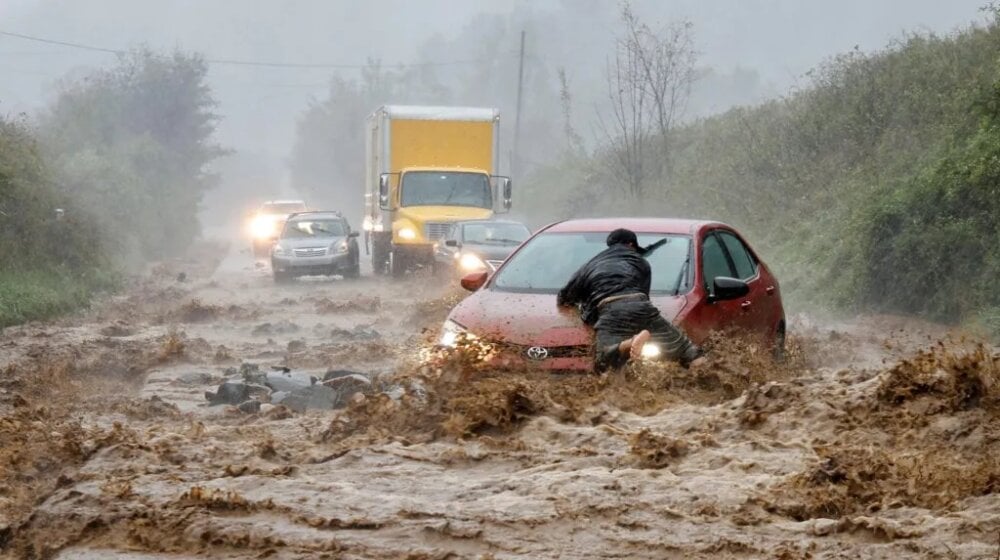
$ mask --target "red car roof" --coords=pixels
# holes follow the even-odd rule
[[[625,228],[642,233],[689,234],[700,227],[711,224],[723,225],[717,222],[700,220],[657,218],[636,218],[600,218],[574,219],[556,223],[548,227],[545,231],[556,232],[609,232],[618,228]]]

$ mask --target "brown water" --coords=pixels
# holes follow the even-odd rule
[[[244,256],[207,248],[191,260],[162,264],[146,279],[81,317],[6,330],[0,338],[4,371],[0,385],[0,539],[5,557],[75,559],[294,558],[996,558],[1000,545],[1000,353],[935,326],[895,317],[867,317],[841,324],[794,317],[789,361],[776,366],[757,348],[733,342],[716,344],[711,367],[696,374],[665,365],[602,377],[475,371],[446,362],[441,368],[420,366],[417,355],[459,295],[427,277],[398,284],[369,277],[357,282],[310,279],[279,288]],[[374,391],[343,410],[296,413],[279,406],[254,415],[207,403],[203,394],[243,362],[286,366],[320,375],[329,367],[376,373],[381,386],[402,388],[395,399]],[[350,334],[358,324],[382,335],[372,340]]]

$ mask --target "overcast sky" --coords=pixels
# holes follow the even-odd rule
[[[354,1],[314,0],[0,0],[0,30],[120,50],[143,43],[157,49],[180,48],[202,52],[209,58],[301,63],[362,64],[370,57],[389,63],[415,62],[416,50],[432,36],[453,37],[480,13],[556,12],[572,33],[546,52],[530,52],[533,60],[564,67],[578,85],[601,74],[617,28],[617,2],[597,0],[376,0]],[[946,33],[984,17],[979,10],[986,0],[638,0],[635,10],[650,21],[666,21],[682,17],[692,20],[702,64],[724,73],[739,68],[756,72],[771,91],[780,93],[801,82],[803,74],[827,57],[857,46],[865,50],[879,49],[908,29]],[[295,118],[311,98],[322,96],[333,69],[254,68],[214,65],[209,72],[223,118],[218,138],[224,145],[279,161],[286,157],[293,138]],[[113,62],[113,55],[0,36],[0,113],[33,112],[51,99],[54,84],[63,76]],[[467,53],[453,52],[452,59],[433,62],[460,62]]]

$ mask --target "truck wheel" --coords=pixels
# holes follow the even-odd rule
[[[395,251],[390,252],[390,269],[391,273],[394,278],[400,278],[404,276],[406,269],[406,259],[400,255]]]

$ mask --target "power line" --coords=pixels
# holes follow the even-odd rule
[[[220,59],[204,58],[206,63],[220,65],[283,68],[316,69],[360,69],[368,67],[368,64],[338,64],[259,61],[235,59]],[[127,54],[127,50],[107,48],[16,33],[0,30],[0,35],[12,37],[35,42],[64,46],[89,51],[120,55]],[[476,60],[463,60],[399,64],[379,64],[387,68],[424,67],[445,66],[484,63],[494,61],[491,59],[480,59]]]

